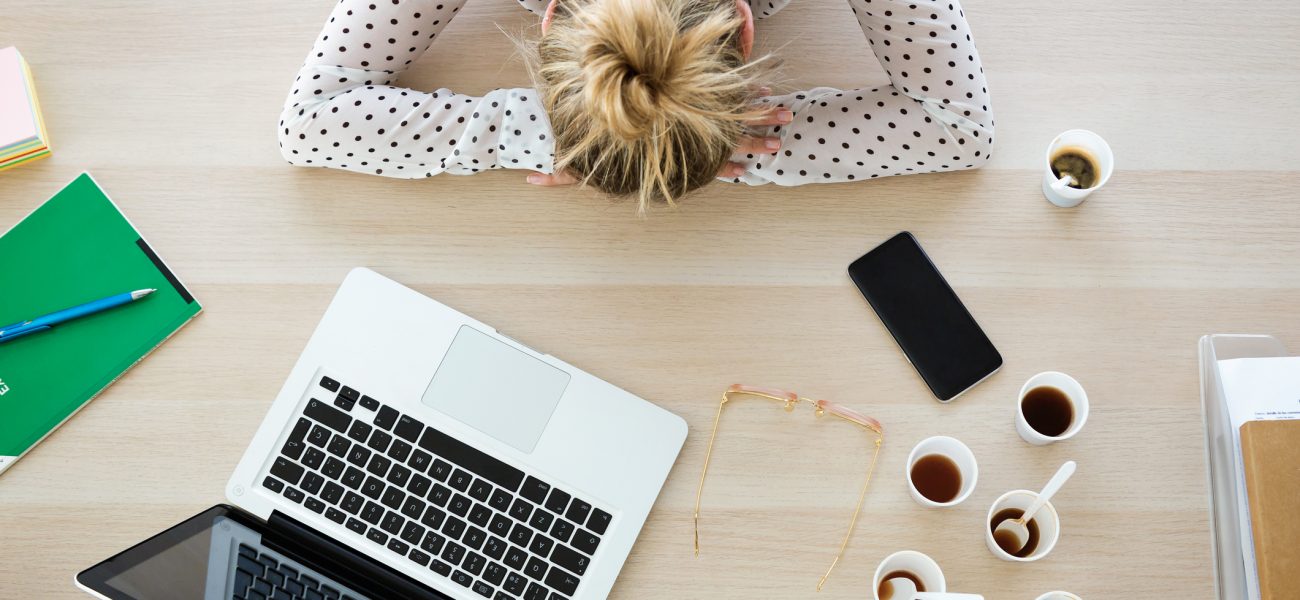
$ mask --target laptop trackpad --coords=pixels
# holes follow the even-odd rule
[[[422,399],[424,403],[525,453],[533,450],[571,378],[569,374],[469,326],[462,325]]]

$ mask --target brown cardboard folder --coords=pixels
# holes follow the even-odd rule
[[[1300,592],[1300,420],[1249,421],[1241,426],[1241,443],[1253,538],[1262,600],[1295,599]]]

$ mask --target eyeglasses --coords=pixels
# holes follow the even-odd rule
[[[801,402],[813,405],[818,418],[828,413],[858,426],[875,435],[873,456],[867,470],[866,479],[862,487],[857,504],[838,552],[831,564],[817,585],[819,591],[844,553],[859,516],[883,440],[883,429],[880,423],[874,419],[828,401],[803,398],[796,393],[768,388],[756,387],[737,384],[731,386],[722,395],[715,419],[697,492],[694,514],[694,539],[695,555],[699,555],[699,521],[701,497],[723,408],[731,400],[743,397],[760,398],[783,403],[786,412],[792,412],[795,406]]]

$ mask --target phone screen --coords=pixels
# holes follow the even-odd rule
[[[908,232],[901,232],[855,261],[848,267],[850,276],[933,393],[941,401],[949,401],[998,370],[1003,363],[1000,354],[912,235]]]

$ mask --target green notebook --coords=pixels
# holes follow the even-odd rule
[[[52,330],[29,335],[0,344],[0,473],[8,467],[202,310],[198,303],[88,174],[82,174],[0,238],[0,327],[115,294],[152,287],[158,291],[141,300],[55,326]]]

